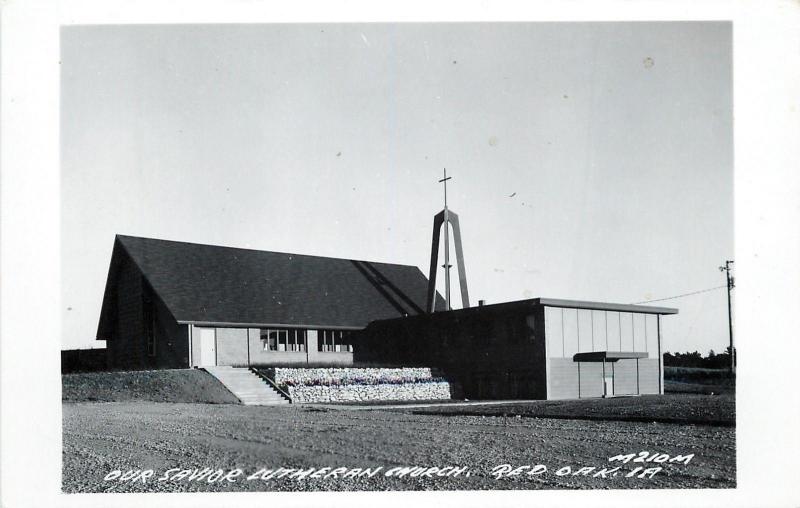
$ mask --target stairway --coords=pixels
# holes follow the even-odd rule
[[[224,366],[204,367],[207,372],[216,378],[245,405],[283,405],[291,402],[260,377],[247,368],[237,368]]]

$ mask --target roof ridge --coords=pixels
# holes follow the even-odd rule
[[[410,267],[420,269],[416,265],[401,263],[396,263],[385,261],[375,261],[328,256],[324,256],[308,254],[302,254],[242,247],[235,247],[195,242],[138,236],[118,234],[114,234],[116,238],[121,239],[125,238],[158,242],[181,244],[232,250],[247,251],[258,252],[310,258],[350,261],[396,266]]]

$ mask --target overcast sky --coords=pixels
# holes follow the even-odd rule
[[[661,298],[725,285],[718,266],[733,255],[733,200],[731,27],[729,23],[618,23],[121,26],[68,27],[62,30],[62,205],[63,348],[99,346],[94,337],[115,233],[258,249],[411,264],[428,273],[432,216],[442,208],[441,168],[453,177],[448,193],[450,207],[460,215],[470,298],[494,303],[542,296],[623,303]],[[664,319],[665,350],[723,351],[728,342],[725,290],[717,290],[656,304],[680,308],[680,314]]]

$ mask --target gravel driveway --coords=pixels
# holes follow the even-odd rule
[[[703,425],[577,420],[500,416],[452,415],[448,416],[413,414],[409,411],[354,411],[297,406],[261,407],[220,404],[180,404],[145,402],[63,403],[63,488],[64,492],[237,491],[507,489],[609,488],[735,488],[735,428]],[[130,479],[103,479],[114,471],[146,470]],[[180,471],[198,469],[196,478],[180,477]],[[631,454],[627,462],[607,460],[612,456]],[[650,462],[633,462],[645,450]],[[502,470],[509,474],[497,477],[491,474]]]

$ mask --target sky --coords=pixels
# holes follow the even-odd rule
[[[441,173],[448,168],[448,206],[459,214],[470,297],[493,303],[538,297],[629,303],[657,299],[723,286],[726,278],[717,268],[733,255],[733,173],[731,24],[723,22],[664,22],[656,23],[490,23],[69,26],[61,31],[61,156],[62,348],[101,347],[94,339],[115,233],[237,247],[417,265],[427,276],[433,215],[443,207]],[[729,339],[724,288],[653,304],[678,308],[681,313],[663,319],[665,351],[724,351]],[[460,307],[456,273],[453,269],[453,307]]]

